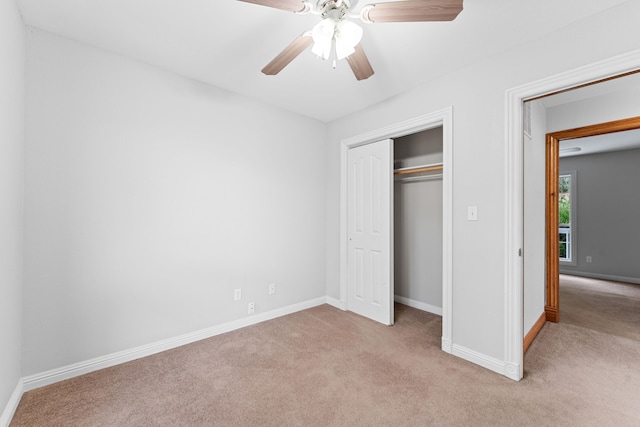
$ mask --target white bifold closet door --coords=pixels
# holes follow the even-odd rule
[[[394,320],[393,297],[393,195],[392,191],[393,177],[393,141],[389,139],[348,149],[348,243],[347,266],[348,275],[347,288],[348,293],[347,302],[349,310],[387,325],[392,325]]]

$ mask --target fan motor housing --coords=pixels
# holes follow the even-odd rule
[[[323,13],[324,14],[336,9],[341,10],[345,13],[353,7],[357,6],[358,0],[314,0],[313,3],[314,9]]]

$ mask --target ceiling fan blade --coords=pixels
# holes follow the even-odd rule
[[[261,71],[266,75],[276,75],[290,63],[307,48],[312,44],[313,40],[311,36],[306,34],[298,37],[279,54],[268,64]]]
[[[269,7],[288,11],[295,12],[300,12],[305,11],[306,7],[302,0],[238,0],[240,1]]]
[[[453,21],[463,9],[463,0],[407,0],[405,1],[389,2],[372,4],[371,7],[365,7],[362,12],[362,16],[363,20],[376,23],[393,22],[416,22],[439,21]]]
[[[355,52],[346,58],[357,80],[363,80],[367,79],[373,75],[374,71],[365,53],[360,44],[355,47]]]

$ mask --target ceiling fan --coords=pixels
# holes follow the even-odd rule
[[[364,80],[372,76],[374,72],[369,61],[360,44],[364,32],[360,26],[348,19],[359,19],[366,23],[453,21],[462,10],[463,0],[406,0],[369,4],[364,5],[358,13],[354,12],[360,0],[239,0],[247,3],[251,3],[301,14],[311,13],[322,17],[321,21],[310,30],[298,37],[261,70],[266,75],[276,75],[313,43],[312,52],[321,58],[327,60],[333,56],[333,68],[337,67],[335,61],[346,58],[357,80]]]

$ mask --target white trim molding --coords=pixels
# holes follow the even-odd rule
[[[517,375],[521,372],[520,365],[506,363],[500,360],[469,349],[459,345],[453,344],[451,353],[456,356],[473,363],[495,372],[500,373],[510,378]]]
[[[568,170],[564,171],[560,170],[559,176],[570,175],[570,227],[569,232],[570,236],[569,241],[569,249],[570,261],[559,259],[559,265],[561,269],[564,266],[577,266],[577,252],[578,244],[577,246],[578,235],[577,231],[578,227],[577,202],[578,195],[577,186],[578,174],[576,170]]]
[[[451,353],[453,352],[452,345],[451,341],[443,336],[441,339],[441,347],[444,352],[452,354]]]
[[[523,145],[523,104],[526,100],[635,71],[640,70],[640,49],[578,68],[507,90],[505,96],[506,109],[505,178],[505,257],[504,292],[505,316],[504,321],[505,351],[505,366],[511,367],[505,370],[505,375],[515,380],[521,380],[523,373],[523,319],[522,315],[523,295],[522,259],[521,252],[523,245]]]
[[[343,311],[347,311],[346,303],[337,299],[327,296],[325,298],[326,304],[330,305]]]
[[[347,171],[347,157],[349,149],[388,138],[397,138],[441,126],[443,127],[443,296],[442,319],[442,350],[451,353],[451,346],[447,344],[452,342],[452,288],[453,250],[452,246],[453,236],[452,202],[453,194],[453,107],[448,107],[443,109],[342,140],[341,145],[340,243],[340,301],[348,310],[347,299]]]
[[[442,317],[442,308],[425,303],[398,295],[394,295],[394,301],[399,303],[416,309],[434,314]]]
[[[12,394],[3,411],[0,415],[0,427],[9,427],[9,426],[17,408],[21,399],[24,389],[23,380],[19,379],[17,384]]]
[[[244,318],[164,340],[70,365],[25,377],[21,381],[23,386],[20,395],[25,392],[91,372],[124,363],[201,340],[273,319],[327,303],[325,296],[267,312],[254,315]]]

